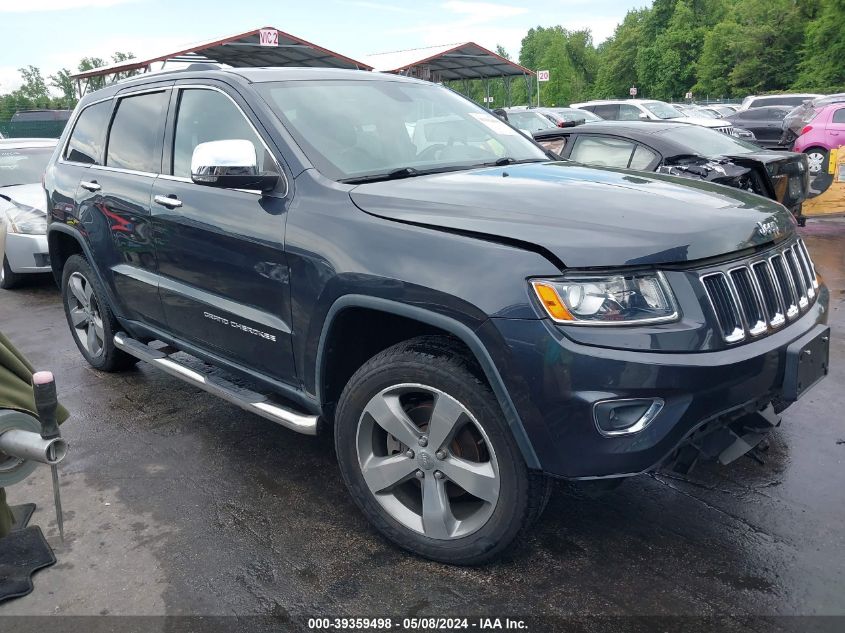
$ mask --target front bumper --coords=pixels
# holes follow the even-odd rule
[[[20,274],[29,273],[47,273],[51,271],[48,244],[46,235],[30,235],[14,233],[7,233],[5,244],[5,254],[12,272]]]
[[[827,322],[828,290],[822,285],[818,300],[802,317],[785,328],[759,340],[714,352],[684,353],[659,353],[597,347],[575,343],[548,321],[492,319],[478,331],[485,338],[495,338],[506,348],[496,361],[543,470],[551,475],[569,478],[596,478],[632,475],[651,470],[666,460],[696,430],[706,424],[726,423],[782,400],[788,346],[821,323]],[[608,399],[662,398],[666,405],[649,425],[637,434],[609,437],[599,434],[593,414],[593,404]]]

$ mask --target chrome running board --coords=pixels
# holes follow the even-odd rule
[[[266,395],[238,386],[224,378],[205,374],[174,359],[162,351],[155,349],[120,332],[114,336],[114,343],[117,348],[174,376],[190,384],[240,407],[245,410],[277,423],[292,430],[308,435],[317,435],[318,416],[299,413],[274,401]]]

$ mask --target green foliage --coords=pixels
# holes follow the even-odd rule
[[[845,0],[826,0],[821,3],[817,15],[807,23],[795,87],[804,90],[839,92],[845,90]]]
[[[35,109],[72,109],[77,103],[76,85],[71,76],[71,71],[65,68],[61,69],[48,77],[49,83],[43,77],[40,69],[31,65],[19,69],[23,83],[20,88],[10,93],[0,95],[0,125],[7,132],[7,123],[17,111]],[[108,62],[100,58],[91,57],[80,60],[78,67],[79,71],[89,70],[106,65]],[[112,57],[114,63],[134,59],[132,52],[117,52]],[[88,90],[92,91],[104,86],[103,78],[96,78],[89,83]],[[131,76],[139,72],[134,70],[119,74],[116,78],[119,79]],[[49,88],[59,93],[59,96],[51,96]]]
[[[612,98],[627,95],[630,88],[638,83],[638,77],[634,63],[637,57],[637,53],[643,40],[643,29],[648,10],[630,10],[621,24],[617,26],[613,36],[599,46],[597,53],[599,64],[596,81],[591,96],[595,98]]]

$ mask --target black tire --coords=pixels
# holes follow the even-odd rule
[[[105,292],[87,260],[82,255],[73,255],[66,261],[63,269],[61,291],[64,309],[73,340],[88,363],[96,369],[107,372],[113,372],[128,369],[137,363],[138,359],[116,348],[113,341],[114,335],[120,328],[108,304]],[[77,335],[72,321],[69,295],[72,291],[69,286],[70,279],[74,275],[80,275],[91,285],[96,313],[102,321],[103,338],[101,351],[96,354],[90,353]]]
[[[342,476],[355,502],[376,529],[400,547],[432,560],[459,565],[473,565],[489,561],[504,550],[541,515],[551,493],[551,482],[547,477],[528,469],[495,397],[474,360],[457,342],[447,337],[425,336],[400,343],[376,355],[357,370],[344,389],[339,401],[335,421],[335,445]],[[358,431],[366,405],[386,390],[402,384],[426,385],[448,395],[462,405],[472,416],[474,424],[482,429],[494,452],[498,466],[499,488],[498,497],[487,520],[468,535],[451,538],[432,538],[401,523],[379,503],[365,481],[358,455]]]
[[[2,263],[2,269],[0,269],[0,288],[9,290],[17,287],[23,282],[23,275],[18,274],[13,272],[10,267],[7,259],[4,255]]]

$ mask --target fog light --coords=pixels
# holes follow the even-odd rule
[[[659,398],[645,398],[643,399],[626,399],[602,401],[594,404],[593,411],[595,423],[598,430],[602,435],[610,437],[633,434],[642,431],[657,417],[664,405],[664,401]]]

